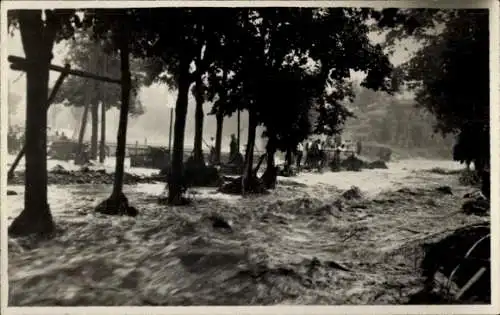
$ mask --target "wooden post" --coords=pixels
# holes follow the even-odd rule
[[[486,269],[485,267],[481,267],[474,275],[460,290],[455,296],[455,300],[459,300],[462,296],[473,284],[477,282],[486,271]]]
[[[106,127],[106,106],[103,101],[102,103],[101,101],[101,129],[100,150],[100,163],[104,163],[106,155]]]
[[[171,148],[172,138],[172,134],[173,116],[173,108],[170,108],[170,119],[169,136],[169,156],[170,164],[172,161],[172,155]]]
[[[237,152],[239,155],[240,151],[240,119],[240,110],[238,107],[237,114],[237,145],[238,149]]]
[[[51,92],[47,101],[47,109],[46,107],[47,112],[54,100],[57,93],[64,80],[69,73],[70,67],[67,63],[61,72]],[[26,147],[24,143],[22,148],[16,157],[16,158],[14,162],[10,168],[8,172],[8,178],[13,178],[14,174],[14,172],[22,157],[24,156]]]

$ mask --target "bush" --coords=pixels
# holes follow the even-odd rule
[[[342,169],[343,168],[344,168],[349,171],[361,171],[362,168],[366,166],[366,163],[362,160],[354,156],[349,156],[348,158],[341,162]]]
[[[368,163],[366,167],[369,169],[388,169],[388,168],[385,162],[381,160],[377,160],[379,161],[373,161],[375,162]]]
[[[481,179],[477,172],[472,170],[463,170],[460,175],[459,178],[459,182],[461,185],[470,186],[479,186],[481,182]]]
[[[216,187],[220,186],[223,182],[218,169],[213,166],[207,166],[204,161],[196,161],[190,157],[185,164],[184,173],[185,180],[188,187]]]

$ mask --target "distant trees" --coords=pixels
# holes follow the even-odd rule
[[[16,114],[17,112],[18,106],[21,100],[21,96],[13,92],[9,91],[8,94],[8,126],[11,127],[10,116]]]
[[[405,64],[401,68],[406,85],[416,92],[416,101],[418,105],[432,113],[436,118],[436,130],[444,134],[458,135],[459,152],[454,156],[459,160],[472,159],[480,172],[490,161],[489,138],[489,11],[485,9],[385,9],[377,17],[379,26],[389,28],[388,45],[410,35],[422,44],[422,48]]]
[[[357,118],[347,121],[347,128],[357,137],[364,141],[380,143],[415,152],[425,152],[428,156],[443,157],[447,157],[451,156],[452,138],[448,136],[444,137],[440,134],[435,134],[435,123],[436,119],[429,111],[424,108],[418,107],[415,101],[409,99],[393,97],[386,93],[369,90],[361,87],[357,87],[353,104],[353,111]]]
[[[9,91],[8,96],[8,108],[9,114],[15,114],[17,111],[17,107],[21,100],[22,99],[21,96],[16,93]]]
[[[101,148],[100,160],[103,161],[103,156],[105,144],[105,111],[112,107],[119,107],[121,91],[118,85],[75,76],[69,76],[65,81],[57,95],[55,102],[60,103],[65,102],[68,106],[84,107],[89,105],[91,110],[92,127],[91,134],[91,146],[90,155],[91,159],[97,159],[98,124],[99,122],[99,104],[103,107],[101,111]],[[68,54],[67,59],[73,68],[84,69],[93,73],[113,78],[120,78],[120,60],[118,55],[108,49],[109,44],[104,40],[95,40],[92,35],[88,30],[80,30],[76,32],[74,39],[68,41]],[[142,77],[140,71],[141,66],[139,60],[133,60],[131,64],[133,72],[130,115],[139,115],[143,113],[143,108],[138,96],[139,89],[142,84]]]

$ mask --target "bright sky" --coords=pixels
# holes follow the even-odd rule
[[[168,92],[165,86],[155,85],[141,90],[140,97],[146,112],[139,117],[130,119],[127,138],[127,142],[132,143],[136,141],[143,142],[146,137],[148,143],[163,145],[168,143],[169,121],[169,106],[175,106],[176,92]],[[25,117],[25,96],[26,80],[24,75],[19,72],[8,69],[9,91],[21,95],[21,101],[18,105],[17,113],[10,116],[12,123],[23,126]],[[68,109],[62,109],[54,119],[53,111],[49,111],[49,125],[60,130],[64,129],[69,136],[74,135],[77,127],[71,113]],[[194,135],[194,100],[190,93],[189,105],[186,126],[186,147],[191,146]],[[118,125],[118,110],[108,110],[106,135],[110,142],[116,142],[116,132]],[[402,47],[391,57],[391,62],[396,65],[406,61],[416,47],[413,43],[403,43],[406,48]],[[8,55],[25,56],[18,31],[8,41]],[[225,120],[223,134],[224,147],[228,145],[230,134],[235,133],[237,128],[236,117],[234,116]],[[204,138],[208,142],[211,136],[215,135],[216,125],[214,116],[206,116],[204,127]],[[62,65],[66,52],[63,44],[55,45],[53,64]],[[246,143],[246,135],[247,117],[246,113],[242,113],[242,143]],[[382,37],[372,32],[369,38],[375,42],[380,42]],[[50,88],[57,78],[58,73],[50,72]],[[360,80],[364,74],[351,72],[352,79]],[[87,128],[86,136],[90,138],[90,124]],[[210,104],[206,104],[204,112],[210,111]],[[257,135],[260,136],[261,130]]]

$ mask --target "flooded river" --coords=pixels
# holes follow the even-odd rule
[[[54,238],[46,241],[35,241],[27,239],[9,239],[9,305],[120,306],[129,305],[252,305],[289,304],[402,304],[423,286],[417,263],[422,256],[420,245],[428,234],[483,219],[457,213],[463,200],[461,196],[472,188],[459,185],[457,175],[424,171],[434,168],[456,170],[461,168],[460,164],[444,161],[406,160],[388,164],[389,169],[317,174],[305,173],[293,178],[280,178],[277,188],[268,195],[242,198],[215,193],[214,189],[195,189],[190,193],[194,203],[188,206],[170,207],[157,204],[158,195],[164,194],[164,184],[125,185],[124,189],[130,203],[138,208],[140,215],[136,218],[106,217],[92,213],[93,206],[111,194],[111,185],[49,185],[49,201],[59,232]],[[20,194],[7,197],[9,217],[13,218],[21,211],[23,202],[23,186],[8,186]],[[354,200],[345,199],[341,194],[353,185],[359,187],[364,196]],[[230,230],[220,230],[211,221],[214,216],[222,217],[230,226]],[[445,196],[434,188],[448,184],[455,194]],[[131,174],[147,170],[128,169]],[[402,186],[411,189],[398,191]]]
[[[295,177],[285,179],[312,187],[312,186],[323,185],[333,186],[343,190],[348,189],[352,186],[357,186],[367,195],[374,196],[382,191],[396,189],[405,186],[420,186],[440,182],[442,176],[438,174],[426,173],[424,177],[416,171],[438,168],[446,170],[458,170],[464,167],[454,161],[415,159],[388,163],[388,169],[363,170],[362,172],[345,172],[302,173]],[[79,184],[77,185],[50,185],[48,191],[49,203],[54,216],[73,216],[76,208],[86,211],[110,195],[112,185],[101,185]],[[165,185],[162,183],[149,184],[125,185],[124,191],[132,202],[137,198],[141,199],[165,194]],[[23,198],[24,186],[18,185],[9,185],[9,189],[19,194],[8,197],[8,211],[9,220],[19,214],[23,206]],[[238,200],[239,197],[216,194],[214,188],[195,188],[197,198],[202,198],[207,196],[229,200]],[[126,172],[139,175],[151,175],[158,172],[157,170],[138,168],[131,168],[127,158],[126,163]],[[59,164],[68,170],[75,170],[79,168],[71,163],[60,161],[48,160],[48,170]],[[110,159],[103,165],[96,165],[95,168],[104,168],[108,172],[114,172],[114,160]],[[14,158],[10,156],[8,161],[9,165]],[[23,170],[22,163],[18,169]]]

